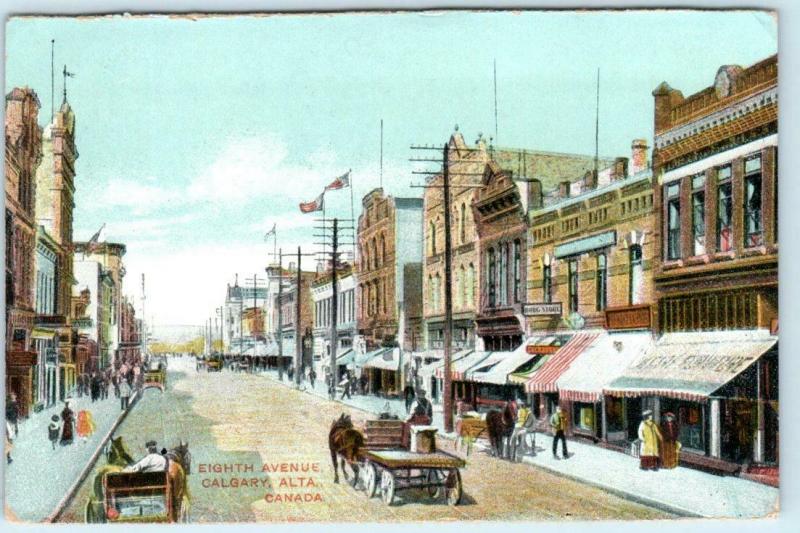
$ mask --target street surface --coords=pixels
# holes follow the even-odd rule
[[[434,503],[422,492],[401,492],[391,508],[377,497],[370,500],[343,482],[334,485],[327,439],[330,423],[343,412],[350,413],[357,427],[374,415],[304,392],[296,391],[259,374],[233,373],[227,370],[217,373],[195,372],[193,359],[170,359],[167,392],[149,389],[115,434],[123,436],[135,458],[142,457],[146,440],[155,439],[159,446],[173,447],[182,439],[188,441],[193,458],[190,480],[191,522],[340,521],[480,520],[633,519],[665,518],[669,515],[527,465],[496,460],[481,452],[473,452],[462,472],[464,491],[463,505],[449,507],[441,501]],[[61,522],[83,521],[83,509],[90,492],[90,482],[85,482],[61,517]],[[440,438],[439,446],[452,453],[453,443]]]

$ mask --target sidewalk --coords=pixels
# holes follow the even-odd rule
[[[119,399],[114,397],[112,389],[108,398],[92,403],[89,396],[71,398],[71,408],[76,414],[85,409],[91,412],[96,426],[94,434],[84,442],[76,436],[72,445],[51,447],[47,430],[52,414],[60,415],[64,405],[63,401],[33,415],[19,424],[19,432],[13,444],[12,456],[13,463],[5,466],[6,483],[5,488],[6,506],[19,520],[40,522],[45,519],[56,507],[79,476],[107,433],[122,413]]]
[[[537,455],[523,458],[525,463],[608,491],[621,497],[683,516],[727,518],[752,518],[763,517],[778,510],[779,489],[733,476],[719,476],[684,467],[654,472],[640,470],[638,459],[625,454],[586,443],[570,440],[567,445],[571,456],[568,460],[555,460],[552,456],[552,436],[542,433],[536,433]],[[377,414],[388,401],[392,412],[402,419],[407,415],[403,400],[389,400],[372,396],[354,395],[352,399],[346,399],[340,403]],[[434,404],[434,424],[443,435],[442,406]],[[324,398],[328,397],[325,384],[317,382],[314,390],[305,391]],[[484,453],[488,446],[487,441],[477,441],[472,453]],[[267,377],[277,380],[277,372],[264,372]],[[291,385],[285,377],[283,384]]]

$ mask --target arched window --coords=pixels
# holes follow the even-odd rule
[[[386,245],[385,238],[384,234],[381,234],[380,241],[381,263],[381,264],[385,264],[386,262]]]
[[[376,240],[373,236],[373,238],[371,242],[371,254],[373,263],[372,268],[377,270],[378,266],[378,257]]]
[[[463,245],[466,241],[466,204],[462,202],[460,210],[460,241]]]
[[[642,302],[642,294],[643,290],[642,286],[643,278],[642,249],[640,245],[635,244],[630,246],[629,251],[629,304],[634,305]]]

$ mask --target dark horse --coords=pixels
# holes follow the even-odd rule
[[[513,433],[517,418],[517,409],[516,402],[507,402],[503,411],[493,410],[487,413],[486,418],[487,429],[492,450],[494,455],[501,458],[509,454],[510,449],[509,440]]]
[[[350,416],[343,413],[338,419],[334,420],[329,433],[329,447],[334,470],[334,482],[339,484],[338,467],[337,458],[342,457],[341,465],[342,473],[347,478],[345,470],[345,464],[348,463],[351,467],[353,471],[353,477],[351,482],[354,486],[358,477],[359,471],[356,459],[359,451],[364,445],[364,437],[362,433],[354,428]]]

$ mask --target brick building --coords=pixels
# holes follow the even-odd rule
[[[141,338],[139,330],[134,307],[127,297],[123,297],[120,307],[119,324],[119,345],[117,351],[116,363],[129,362],[141,361]]]
[[[301,271],[299,292],[297,281],[297,270],[291,264],[288,272],[291,276],[291,282],[287,277],[283,278],[290,282],[290,286],[283,291],[279,303],[280,307],[282,331],[281,336],[284,357],[295,361],[298,341],[302,344],[302,357],[301,366],[306,367],[312,364],[313,352],[313,307],[311,295],[311,286],[316,276],[315,272]],[[298,325],[297,301],[300,297],[300,313]]]
[[[41,161],[41,130],[38,124],[39,100],[34,91],[26,87],[16,88],[6,95],[5,122],[6,255],[6,391],[17,396],[22,416],[28,416],[34,396],[33,385],[37,353],[33,351],[31,335],[34,327],[35,309],[34,293],[35,287],[34,270],[36,247],[36,224],[35,220],[36,188],[35,173]]]
[[[712,85],[687,97],[664,82],[655,89],[653,173],[654,177],[654,283],[657,306],[657,328],[662,335],[652,355],[639,361],[611,384],[612,393],[653,409],[657,418],[666,411],[676,414],[682,431],[683,461],[707,468],[758,475],[771,472],[778,459],[777,331],[778,301],[777,146],[777,55],[745,68],[729,64],[719,68]]]

